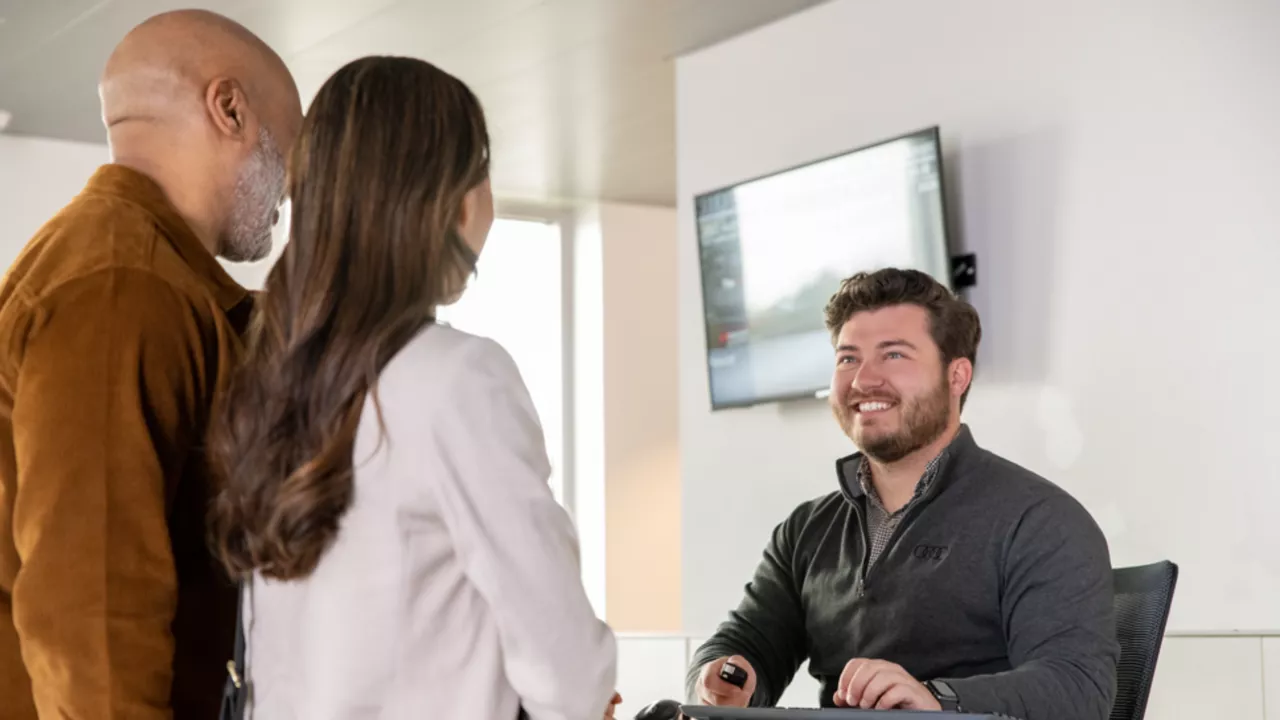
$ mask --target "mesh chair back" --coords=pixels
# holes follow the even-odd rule
[[[1114,608],[1121,654],[1118,669],[1118,691],[1109,720],[1143,720],[1177,580],[1178,568],[1174,563],[1166,561],[1148,565],[1114,570],[1115,599]]]

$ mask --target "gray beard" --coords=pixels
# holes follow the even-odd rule
[[[272,249],[272,218],[277,209],[276,203],[282,192],[285,181],[285,165],[283,155],[264,126],[259,134],[259,143],[241,173],[236,185],[234,211],[226,242],[221,253],[222,257],[231,262],[250,262],[266,258]]]

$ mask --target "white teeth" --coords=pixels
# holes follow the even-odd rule
[[[863,412],[867,412],[887,410],[890,406],[888,403],[880,402],[865,402],[858,405],[858,409]]]

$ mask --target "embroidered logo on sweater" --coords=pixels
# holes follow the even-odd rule
[[[945,558],[949,552],[949,548],[944,546],[922,545],[915,546],[912,552],[912,556],[917,559],[939,562]]]

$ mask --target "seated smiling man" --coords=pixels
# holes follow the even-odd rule
[[[822,685],[821,706],[946,710],[1010,715],[1025,720],[1106,720],[1113,702],[1119,649],[1115,635],[1111,570],[1106,540],[1086,510],[1064,491],[1034,474],[979,447],[960,419],[981,334],[977,311],[923,272],[890,269],[848,278],[826,307],[826,323],[836,347],[830,402],[842,430],[861,451],[836,462],[838,491],[801,505],[776,528],[739,607],[696,654],[689,674],[690,694],[705,705],[774,707],[804,660]],[[742,689],[719,678],[726,661],[743,669],[747,677]]]

